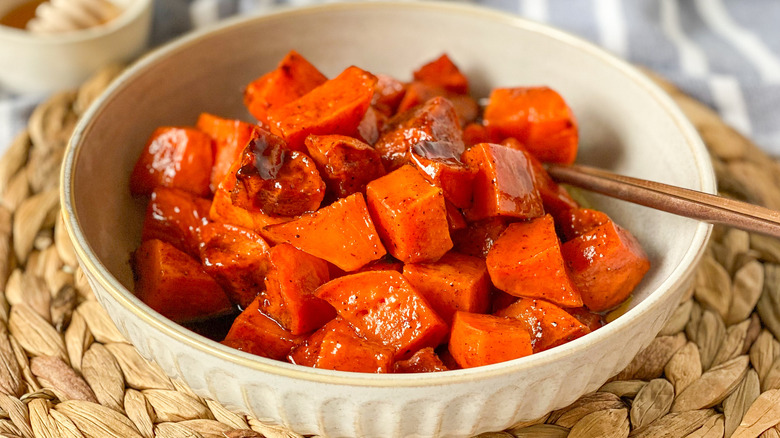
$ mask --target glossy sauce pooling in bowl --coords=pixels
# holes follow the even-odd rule
[[[131,192],[150,197],[140,248],[134,253],[135,294],[157,311],[181,324],[200,326],[236,316],[222,343],[257,355],[314,367],[357,372],[422,372],[488,365],[546,350],[589,333],[602,325],[602,314],[625,301],[650,267],[637,239],[603,213],[582,207],[545,172],[542,162],[572,163],[577,153],[577,122],[560,94],[546,87],[495,88],[484,111],[480,112],[465,77],[445,54],[420,68],[408,84],[352,66],[329,80],[299,54],[291,51],[277,67],[246,86],[244,101],[256,124],[203,113],[194,127],[161,127],[152,135],[131,176]]]

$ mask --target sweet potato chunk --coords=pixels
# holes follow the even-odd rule
[[[522,297],[541,298],[564,307],[581,307],[582,299],[579,292],[568,275],[551,215],[545,216],[525,222],[511,224],[501,235],[487,255],[487,265],[491,280],[496,287],[512,295]]]
[[[260,295],[237,317],[222,343],[226,345],[251,345],[253,349],[250,353],[259,354],[277,360],[284,360],[294,346],[304,341],[305,336],[294,335],[282,327],[274,320],[260,311],[260,305],[264,297]]]
[[[411,163],[422,173],[426,180],[435,186],[441,188],[445,199],[458,208],[468,208],[471,204],[472,198],[473,182],[477,173],[477,168],[467,166],[460,161],[460,149],[449,143],[423,141],[411,147],[410,154]]]
[[[584,307],[565,309],[567,312],[588,328],[591,332],[596,330],[604,326],[605,324],[604,318],[599,314],[591,311]]]
[[[404,84],[398,80],[390,76],[381,74],[377,74],[377,82],[372,100],[372,106],[380,113],[387,117],[391,117],[396,113],[398,106],[403,98],[406,90]]]
[[[324,83],[298,99],[280,107],[272,107],[268,112],[269,127],[273,133],[285,139],[290,149],[300,151],[305,150],[304,141],[309,134],[338,134],[356,137],[359,125],[371,103],[377,78],[370,73],[353,66],[343,71],[339,76]]]
[[[137,161],[130,177],[130,190],[133,195],[150,195],[154,188],[161,186],[180,189],[191,192],[197,196],[206,197],[211,193],[209,183],[214,157],[213,142],[210,136],[194,128],[182,127],[160,127],[153,132]]]
[[[454,247],[457,252],[477,257],[485,258],[496,241],[503,232],[508,226],[509,222],[506,218],[498,217],[493,217],[470,223],[467,228],[461,229],[452,233],[452,239],[454,243]]]
[[[497,88],[491,92],[489,105],[485,108],[483,119],[493,142],[498,142],[508,137],[514,137],[524,144],[527,149],[542,162],[550,162],[570,164],[575,161],[578,145],[578,136],[577,123],[571,110],[560,95],[548,87],[520,87],[516,88]]]
[[[200,259],[206,271],[222,286],[232,303],[245,309],[264,288],[264,277],[268,267],[268,253],[270,249],[268,245],[259,234],[247,229],[223,223],[211,223],[201,228],[201,239],[203,243],[200,247]]]
[[[454,316],[449,344],[449,351],[453,357],[462,368],[468,368],[498,363],[526,356],[533,353],[530,335],[526,328],[525,323],[515,319],[488,315],[463,312],[459,311]]]
[[[543,205],[538,191],[534,185],[531,165],[523,152],[500,145],[487,143],[482,143],[467,150],[463,155],[462,159],[464,163],[477,169],[477,173],[473,186],[473,198],[472,207],[465,211],[467,220],[473,221],[496,216],[514,217],[521,219],[528,219],[544,215]]]
[[[211,136],[215,143],[215,151],[214,162],[210,178],[210,187],[212,192],[216,191],[218,185],[227,174],[232,164],[240,155],[251,139],[258,135],[257,126],[239,120],[225,119],[207,113],[201,113],[196,124],[197,128]]]
[[[235,175],[235,186],[231,193],[231,201],[237,206],[250,211],[257,210],[269,216],[295,216],[318,209],[325,195],[325,185],[318,172],[314,161],[302,152],[286,150],[280,138],[264,132],[260,137],[253,139],[242,152]]]
[[[407,111],[433,98],[439,97],[444,98],[452,104],[460,127],[464,126],[476,120],[479,114],[479,104],[471,97],[464,94],[458,94],[450,92],[439,86],[419,81],[414,81],[406,86],[406,92],[397,109],[399,113]]]
[[[338,316],[333,319],[311,334],[302,342],[296,345],[290,352],[287,359],[291,363],[305,366],[314,367],[324,338],[326,334],[333,331],[351,334],[355,333],[352,327],[345,321]]]
[[[295,335],[307,333],[317,329],[336,316],[335,311],[328,303],[314,295],[315,289],[329,280],[329,273],[327,264],[322,260],[297,249],[287,243],[282,243],[271,248],[268,258],[270,263],[270,268],[266,274],[264,298],[261,302],[260,309],[273,318],[283,327]]]
[[[562,215],[560,219],[556,222],[564,236],[565,240],[568,241],[587,233],[599,226],[611,222],[611,219],[604,213],[596,210],[583,208],[571,209],[566,215]]]
[[[429,303],[434,310],[446,322],[451,322],[454,313],[459,310],[474,313],[487,313],[490,302],[490,282],[486,265],[483,259],[478,258],[453,252],[449,252],[436,262],[409,264],[404,265],[403,275],[409,282]]]
[[[397,361],[394,365],[394,371],[397,373],[413,373],[447,371],[448,369],[436,354],[433,348],[427,347],[418,351],[407,360]]]
[[[383,132],[374,147],[381,156],[387,170],[397,169],[408,162],[409,151],[411,147],[423,141],[447,142],[452,145],[456,153],[462,153],[464,147],[459,122],[452,103],[441,97],[436,97],[427,101],[422,105],[397,115],[388,121]]]
[[[569,267],[574,283],[581,293],[583,303],[592,311],[603,311],[611,309],[625,300],[639,283],[650,267],[650,261],[633,235],[613,222],[609,221],[563,244],[561,250],[564,259]]]
[[[451,203],[445,200],[445,204],[449,229],[451,234],[456,231],[465,229],[468,225],[460,210]]]
[[[196,258],[199,253],[198,248],[200,241],[199,233],[202,227],[208,223],[207,219],[210,206],[209,201],[182,190],[159,187],[152,192],[150,201],[147,206],[142,231],[142,241],[157,239],[170,243],[178,249]]]
[[[362,193],[355,193],[315,212],[300,217],[289,222],[267,227],[262,232],[272,243],[286,242],[301,250],[332,263],[344,271],[353,271],[372,261],[380,259],[386,252],[372,221]]]
[[[249,84],[244,91],[244,103],[251,114],[264,124],[268,123],[267,114],[270,108],[282,106],[299,98],[325,82],[328,79],[302,56],[293,50],[288,53],[279,64],[276,69],[260,77]]]
[[[463,140],[467,149],[477,144],[482,143],[489,143],[490,139],[486,127],[480,123],[468,123],[463,129]]]
[[[343,198],[357,192],[364,193],[366,184],[371,181],[384,175],[385,171],[379,154],[370,146],[355,138],[338,135],[310,135],[305,141],[309,154],[322,172],[329,192],[338,198]]]
[[[367,189],[367,197],[368,207],[382,241],[390,254],[404,263],[413,263],[438,259],[453,247],[450,238],[444,197],[439,189],[429,184],[416,169],[410,166],[405,166],[368,184]]]
[[[150,307],[164,316],[176,322],[185,322],[212,317],[230,312],[232,306],[225,293],[215,280],[206,273],[198,261],[167,243],[156,239],[144,241],[134,254],[135,295]]]
[[[496,313],[496,315],[518,319],[526,324],[526,328],[531,335],[531,339],[534,352],[540,352],[580,337],[590,332],[587,326],[561,308],[547,301],[527,298],[520,298],[504,309]]]
[[[416,351],[425,347],[435,347],[443,340],[447,333],[447,325],[431,308],[425,299],[406,281],[402,275],[394,271],[371,271],[344,276],[328,282],[317,290],[317,295],[335,307],[339,315],[350,324],[361,337],[380,343],[394,349],[394,359],[399,360],[408,358]]]
[[[344,371],[374,373],[387,373],[393,371],[393,349],[378,343],[359,338],[356,334],[343,331],[328,331],[323,337],[314,366],[318,368]]]
[[[446,54],[442,54],[439,58],[424,65],[414,72],[413,76],[415,80],[424,82],[439,86],[451,92],[459,94],[468,94],[469,90],[469,84],[468,79],[458,68]]]

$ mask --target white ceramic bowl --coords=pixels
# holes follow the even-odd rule
[[[105,25],[69,33],[46,35],[38,35],[16,28],[0,26],[0,76],[0,84],[11,91],[29,93],[47,93],[76,87],[101,67],[115,62],[126,62],[140,54],[147,45],[151,26],[153,0],[115,0],[123,9],[122,14]],[[15,7],[30,0],[1,0],[0,5],[0,15],[4,15]]]
[[[337,4],[283,12],[231,22],[207,32],[190,35],[146,57],[124,74],[86,115],[77,128],[65,160],[62,183],[64,214],[81,263],[100,301],[116,323],[145,357],[153,359],[171,376],[183,379],[199,394],[301,433],[336,436],[466,436],[507,427],[520,420],[535,418],[570,403],[616,374],[655,336],[679,301],[710,233],[709,225],[594,195],[591,200],[639,237],[654,265],[634,296],[630,310],[611,324],[580,339],[530,357],[479,368],[421,375],[370,375],[314,369],[259,358],[226,347],[192,333],[155,313],[132,294],[132,278],[127,256],[138,245],[143,205],[129,196],[128,175],[148,135],[159,125],[192,124],[201,111],[251,120],[241,104],[241,89],[252,79],[273,68],[289,49],[296,49],[331,77],[350,64],[407,79],[414,68],[446,51],[472,79],[474,94],[484,97],[491,87],[544,83],[558,90],[572,106],[581,126],[580,162],[639,177],[710,192],[716,189],[708,155],[694,129],[666,94],[632,67],[588,43],[548,27],[505,14],[463,5],[420,3],[365,3],[349,5]]]

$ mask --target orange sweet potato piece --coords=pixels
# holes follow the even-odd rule
[[[520,297],[517,301],[500,311],[495,315],[519,319],[526,324],[526,328],[530,334],[534,352],[540,352],[580,337],[590,332],[587,326],[561,308],[547,301]]]
[[[449,252],[436,262],[408,264],[404,265],[403,275],[409,282],[428,302],[434,310],[446,322],[450,323],[455,312],[459,310],[474,313],[485,313],[489,310],[491,288],[486,265],[483,259],[453,252]]]
[[[519,297],[541,298],[564,307],[581,307],[582,299],[579,292],[569,277],[551,216],[546,215],[526,222],[513,223],[503,232],[488,254],[486,261],[491,280],[498,289]]]
[[[451,234],[456,231],[465,229],[468,225],[460,210],[451,203],[445,200],[445,204],[449,229]]]
[[[231,193],[232,204],[250,211],[258,210],[268,216],[295,216],[318,209],[324,197],[325,185],[312,159],[302,152],[286,150],[280,138],[264,132],[260,137],[253,139],[242,152],[235,175],[235,185]]]
[[[394,367],[394,372],[399,373],[413,373],[430,372],[447,371],[448,369],[436,354],[433,348],[429,347],[418,350],[410,359],[395,362]]]
[[[305,150],[304,141],[309,134],[338,134],[356,137],[358,127],[371,103],[377,78],[370,73],[353,66],[344,70],[339,76],[324,83],[298,99],[279,107],[272,107],[268,112],[269,127],[273,133],[285,139],[290,149],[300,151]]]
[[[251,139],[255,138],[258,134],[258,127],[254,125],[238,120],[224,119],[208,113],[201,113],[196,124],[197,128],[211,136],[215,143],[215,151],[214,162],[210,178],[210,187],[212,192],[216,191],[218,185],[227,174],[232,164],[240,155]]]
[[[264,298],[261,302],[260,309],[277,321],[283,327],[295,335],[307,333],[317,329],[336,316],[335,311],[328,303],[314,295],[314,291],[329,280],[329,274],[328,267],[325,261],[301,251],[286,243],[282,243],[271,248],[268,257],[270,268],[266,274]]]
[[[428,182],[442,189],[445,199],[458,208],[468,208],[471,204],[472,198],[473,182],[477,173],[476,167],[467,166],[460,161],[461,149],[446,142],[435,142],[423,141],[411,147],[410,154],[411,163],[421,172]]]
[[[449,352],[462,368],[468,368],[498,363],[530,355],[533,352],[530,335],[526,328],[525,323],[515,319],[482,314],[467,313],[459,311],[454,316],[449,344]]]
[[[578,145],[578,136],[577,123],[571,110],[560,95],[548,87],[520,87],[516,88],[498,88],[491,91],[490,102],[484,112],[483,119],[493,142],[498,142],[508,137],[514,137],[524,144],[527,149],[542,162],[550,162],[570,164],[575,161]]]
[[[570,270],[572,279],[582,295],[582,301],[588,309],[598,312],[611,309],[625,300],[639,283],[650,267],[650,262],[635,237],[614,223],[610,221],[563,244],[560,250]]]
[[[305,336],[295,335],[282,327],[274,320],[260,311],[260,304],[264,297],[260,294],[235,320],[222,343],[226,345],[234,345],[240,342],[246,346],[248,342],[253,348],[252,353],[261,352],[263,356],[278,360],[284,360],[292,348],[305,340]]]
[[[395,114],[400,103],[406,91],[404,84],[398,80],[390,76],[381,74],[376,74],[377,82],[372,100],[372,106],[379,112],[387,117],[391,117]]]
[[[206,197],[211,194],[209,183],[214,158],[213,141],[210,136],[194,128],[182,127],[160,127],[153,132],[137,161],[130,177],[130,190],[133,195],[150,195],[154,188],[161,186],[180,189],[191,192],[197,196]]]
[[[455,250],[461,253],[477,257],[485,258],[495,242],[507,227],[510,223],[506,218],[500,217],[493,217],[470,223],[467,228],[461,229],[453,232],[452,235]]]
[[[264,277],[268,267],[268,253],[270,249],[268,245],[259,234],[247,229],[223,223],[210,223],[202,227],[200,236],[203,243],[200,247],[200,259],[205,269],[224,289],[232,303],[245,309],[264,288]]]
[[[199,230],[208,223],[207,219],[210,206],[209,201],[182,190],[163,187],[158,187],[152,192],[150,201],[147,205],[142,231],[142,240],[160,239],[196,258],[199,253],[198,248],[200,241]]]
[[[435,97],[441,97],[446,99],[452,104],[460,126],[464,126],[476,120],[479,114],[479,104],[471,97],[464,94],[458,94],[450,92],[439,86],[424,82],[419,81],[415,81],[406,85],[406,92],[397,109],[399,113],[407,111]]]
[[[584,307],[579,307],[577,308],[565,309],[568,313],[574,317],[584,325],[588,327],[591,332],[596,330],[604,326],[605,322],[602,315],[593,312]]]
[[[359,338],[356,334],[343,331],[328,331],[323,337],[314,366],[318,368],[345,371],[371,373],[387,373],[393,371],[393,349],[378,343]]]
[[[316,294],[335,307],[339,315],[351,325],[359,336],[393,348],[395,360],[405,359],[421,348],[438,346],[447,334],[447,325],[431,308],[427,302],[405,279],[402,275],[394,271],[371,271],[348,275],[332,280],[319,288]]]
[[[450,238],[444,197],[439,189],[429,184],[416,169],[410,166],[405,166],[368,184],[367,189],[367,199],[368,207],[382,241],[390,254],[404,263],[410,263],[435,260],[445,254],[453,245]]]
[[[461,153],[464,148],[460,126],[455,109],[450,101],[441,97],[434,97],[420,106],[398,114],[387,122],[382,133],[374,146],[382,158],[386,169],[391,170],[397,169],[409,161],[409,148],[423,141],[449,142],[457,153]]]
[[[489,143],[490,139],[486,127],[480,123],[469,123],[464,127],[462,136],[466,148],[469,148],[477,144],[482,143]]]
[[[583,208],[571,209],[566,215],[562,215],[556,222],[564,236],[566,242],[579,236],[587,233],[599,226],[611,222],[611,219],[604,213],[596,210]]]
[[[291,244],[301,250],[327,261],[348,272],[353,271],[372,261],[380,259],[386,252],[371,218],[362,194],[355,193],[313,213],[307,214],[288,222],[264,228],[263,233],[273,244],[284,242]]]
[[[309,153],[321,171],[329,192],[339,199],[357,192],[365,193],[365,187],[367,183],[384,175],[385,171],[379,154],[369,145],[352,137],[337,135],[311,135],[304,140]]]
[[[451,92],[459,94],[468,94],[469,90],[469,84],[468,79],[451,60],[447,54],[443,54],[439,58],[424,65],[414,72],[413,76],[415,80],[439,86]]]
[[[281,61],[276,69],[256,79],[247,86],[244,92],[244,103],[251,114],[264,124],[268,122],[267,114],[270,108],[282,106],[299,98],[325,82],[328,79],[302,56],[293,50],[288,53]]]
[[[294,347],[290,352],[287,359],[290,363],[306,366],[314,367],[318,356],[323,339],[327,333],[334,331],[350,333],[354,334],[354,331],[350,325],[341,318],[337,316],[317,330],[309,335],[305,340]]]
[[[373,107],[369,107],[360,122],[357,129],[357,138],[366,143],[372,145],[376,142],[383,127],[386,122],[387,118],[384,114],[378,112]]]
[[[225,293],[215,280],[206,273],[198,261],[167,243],[156,239],[144,241],[133,255],[133,264],[135,280],[135,295],[150,307],[164,316],[177,322],[185,322],[212,317],[230,312],[232,306]]]
[[[462,161],[466,164],[477,169],[477,174],[474,180],[472,207],[465,211],[467,219],[473,221],[496,216],[513,217],[521,219],[528,219],[541,216],[544,212],[542,201],[538,191],[534,185],[531,164],[523,152],[500,145],[488,143],[481,143],[463,152]]]

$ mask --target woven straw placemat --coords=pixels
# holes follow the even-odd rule
[[[57,189],[59,169],[65,145],[80,114],[120,70],[112,67],[97,74],[78,91],[56,94],[32,113],[27,131],[19,135],[0,160],[0,406],[0,437],[23,437],[295,437],[299,435],[229,411],[216,402],[198,397],[184,384],[166,378],[157,366],[144,360],[120,334],[94,298],[78,266],[60,218]],[[504,431],[486,434],[491,437],[780,437],[780,241],[718,227],[697,274],[695,284],[657,338],[623,371],[595,393],[587,394],[569,407]],[[714,112],[657,78],[694,123],[710,149],[722,193],[780,210],[780,166],[746,139],[724,124]]]

